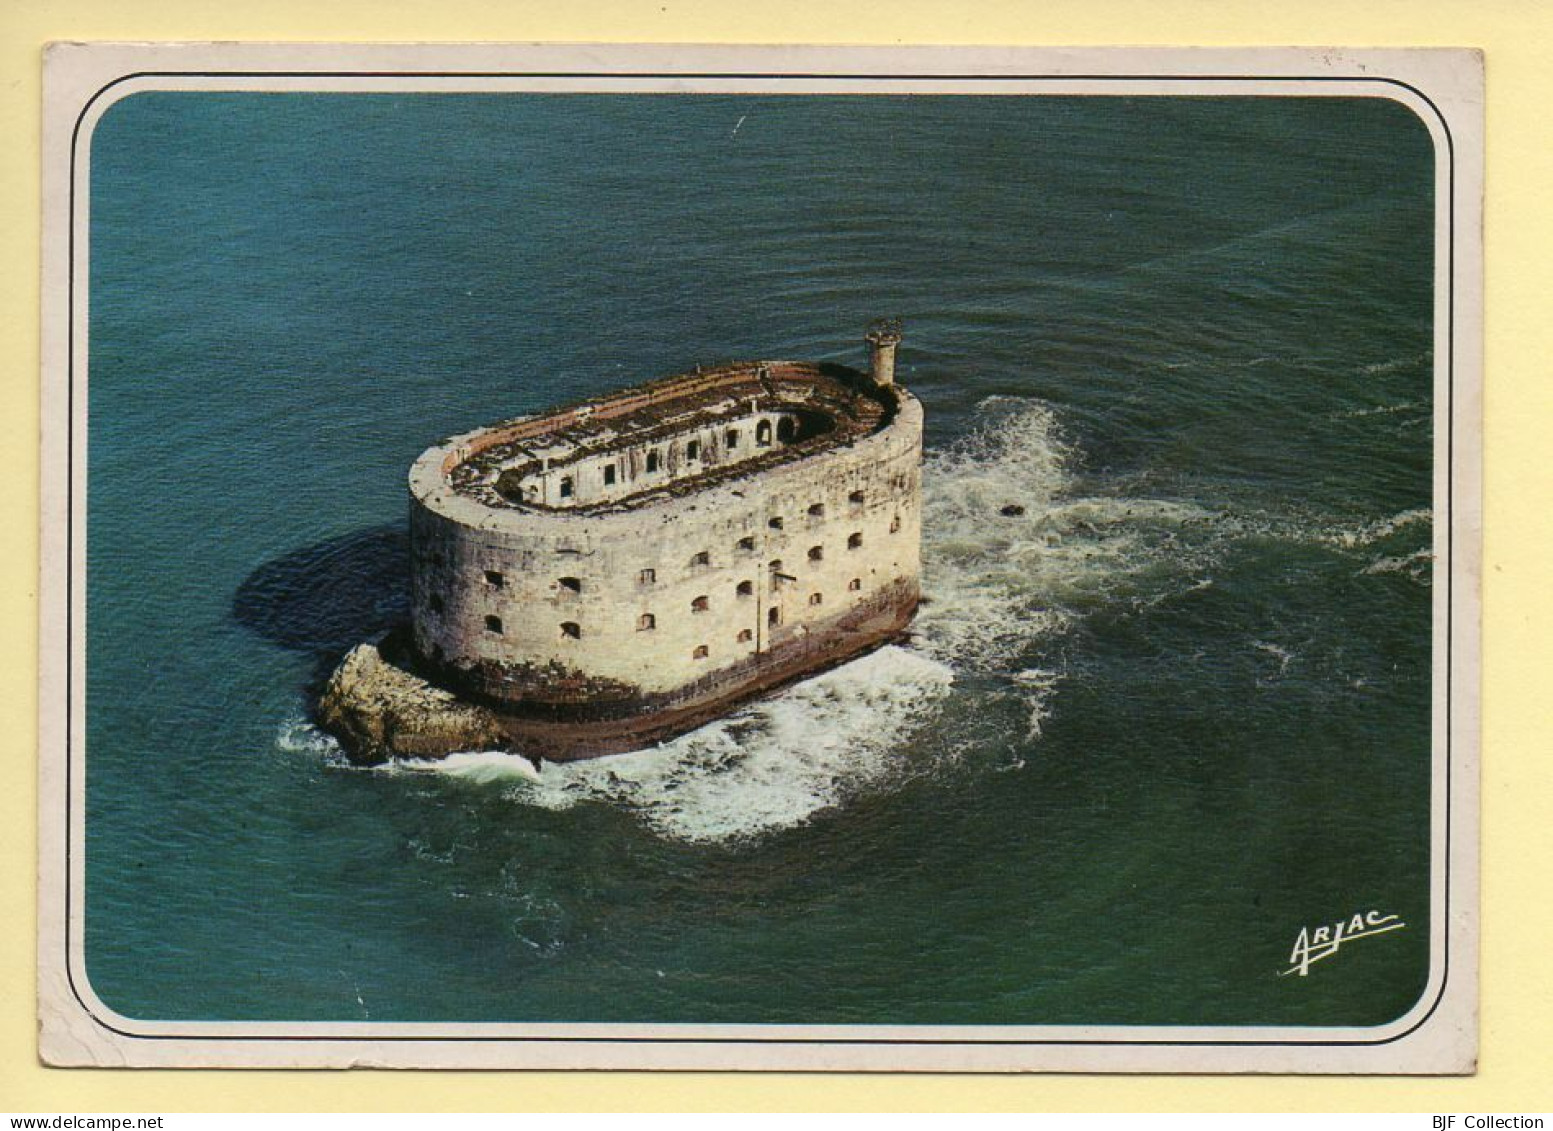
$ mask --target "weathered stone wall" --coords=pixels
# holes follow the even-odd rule
[[[493,509],[450,488],[445,472],[463,437],[425,453],[410,473],[414,645],[424,658],[486,695],[535,703],[620,703],[623,708],[694,686],[715,685],[720,672],[741,680],[759,654],[790,652],[816,634],[844,630],[843,621],[887,595],[894,607],[915,605],[919,571],[922,412],[914,398],[896,386],[897,408],[889,425],[850,444],[674,497],[655,497],[638,508],[591,514]]]

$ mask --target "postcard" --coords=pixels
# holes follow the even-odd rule
[[[49,1065],[895,1071],[1470,1073],[1476,1056],[1481,330],[1482,58],[1472,51],[56,44],[46,56],[39,1054]]]

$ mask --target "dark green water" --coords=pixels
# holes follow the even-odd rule
[[[135,1018],[245,1019],[1370,1025],[1400,1016],[1421,994],[1427,972],[1432,440],[1432,148],[1410,112],[1381,100],[140,94],[111,109],[92,142],[86,968],[106,1003]],[[861,362],[860,329],[880,313],[907,318],[902,373],[929,415],[924,608],[915,645],[880,652],[661,749],[530,777],[513,758],[473,755],[440,772],[347,770],[307,721],[310,690],[341,652],[405,612],[404,472],[421,449],[451,432],[724,357],[778,356]],[[1303,977],[1282,977],[1297,930],[1373,908],[1403,916],[1407,929],[1351,944]]]

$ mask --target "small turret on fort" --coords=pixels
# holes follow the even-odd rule
[[[865,335],[869,348],[871,378],[876,385],[885,386],[894,384],[895,351],[903,336],[903,327],[900,319],[891,318],[877,320],[871,323]]]

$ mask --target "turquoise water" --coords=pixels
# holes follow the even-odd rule
[[[1427,980],[1431,541],[1432,150],[1422,124],[1395,103],[1350,99],[341,95],[140,93],[110,109],[92,141],[87,706],[87,973],[106,1003],[135,1018],[396,1020],[1378,1025],[1407,1011]],[[887,649],[659,749],[532,775],[519,758],[473,754],[439,770],[352,771],[309,722],[311,695],[339,654],[405,613],[404,472],[431,441],[484,423],[724,357],[779,356],[861,363],[860,330],[881,313],[907,319],[901,374],[927,409],[924,608],[911,646]],[[1350,945],[1303,977],[1280,977],[1297,931],[1371,908],[1403,916],[1407,929]]]

